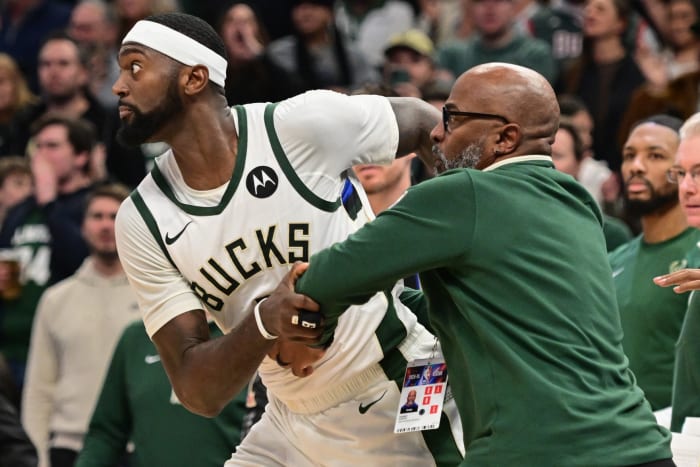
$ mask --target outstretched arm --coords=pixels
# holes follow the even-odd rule
[[[679,294],[694,290],[700,290],[700,269],[683,269],[672,273],[652,278],[655,284],[662,287],[667,287],[674,286],[673,291]]]

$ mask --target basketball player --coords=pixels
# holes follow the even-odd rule
[[[250,379],[258,368],[270,395],[267,410],[226,465],[304,466],[319,465],[456,465],[462,461],[461,430],[447,403],[440,430],[397,435],[392,432],[401,389],[395,381],[402,378],[407,360],[428,356],[436,340],[397,299],[400,284],[347,311],[339,322],[334,341],[315,355],[318,359],[300,369],[289,369],[297,355],[308,356],[305,345],[317,342],[323,327],[315,325],[312,301],[302,299],[293,305],[311,310],[304,313],[281,312],[260,305],[297,261],[306,261],[312,253],[343,239],[372,215],[365,205],[350,202],[344,210],[339,200],[347,169],[358,163],[390,163],[395,155],[416,151],[426,157],[430,150],[429,131],[439,118],[432,106],[413,99],[389,99],[378,96],[346,96],[328,91],[313,91],[276,104],[254,104],[229,109],[224,94],[226,62],[223,44],[210,27],[195,17],[171,12],[138,22],[124,38],[119,54],[120,77],[114,85],[122,124],[118,137],[127,144],[162,141],[172,148],[158,158],[154,168],[120,209],[117,220],[117,241],[124,267],[137,294],[147,330],[157,348],[179,400],[192,411],[207,416],[215,415]],[[226,335],[211,340],[203,310],[209,310]],[[364,200],[359,183],[355,183],[358,200]]]

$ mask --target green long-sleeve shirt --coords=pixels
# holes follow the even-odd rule
[[[143,323],[139,321],[129,326],[123,334],[117,346],[85,439],[83,448],[74,467],[114,467],[123,455],[128,441],[134,441],[135,449],[131,465],[135,467],[176,466],[221,467],[239,443],[241,423],[245,412],[245,393],[241,392],[216,418],[210,419],[191,413],[177,401],[154,345],[147,336]],[[220,333],[212,323],[210,327],[213,335]]]
[[[455,170],[413,187],[395,207],[380,214],[377,219],[340,243],[311,257],[309,270],[298,281],[297,290],[318,301],[330,324],[348,304],[360,302],[371,292],[388,288],[399,278],[418,270],[432,323],[441,342],[450,375],[450,383],[462,418],[466,453],[464,465],[574,466],[631,465],[671,457],[668,431],[659,427],[640,389],[635,384],[620,343],[622,335],[602,229],[602,217],[591,195],[570,177],[556,171],[548,157],[534,156],[512,159],[491,171]]]

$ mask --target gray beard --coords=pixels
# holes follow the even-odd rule
[[[475,143],[472,143],[463,150],[452,160],[448,160],[445,155],[437,146],[433,146],[433,155],[437,157],[437,160],[434,169],[435,176],[448,170],[459,168],[469,168],[474,169],[482,158],[483,152],[481,146]]]

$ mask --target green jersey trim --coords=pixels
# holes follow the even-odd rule
[[[246,157],[248,135],[247,126],[247,118],[245,110],[242,106],[236,106],[235,109],[238,115],[238,149],[236,157],[234,171],[227,187],[218,205],[205,207],[186,204],[181,202],[176,198],[172,189],[156,164],[151,172],[154,181],[167,198],[182,210],[188,214],[198,216],[212,216],[221,214],[232,198],[241,179]]]
[[[170,255],[163,241],[162,236],[154,217],[138,191],[134,190],[130,196],[136,208],[145,222],[147,227],[170,263],[177,269],[178,269]]]
[[[296,191],[308,202],[317,208],[329,212],[333,212],[341,206],[341,197],[332,202],[322,199],[312,192],[299,178],[285,154],[275,130],[274,125],[273,116],[277,103],[270,104],[265,108],[264,119],[269,140],[276,159],[286,176]]]

